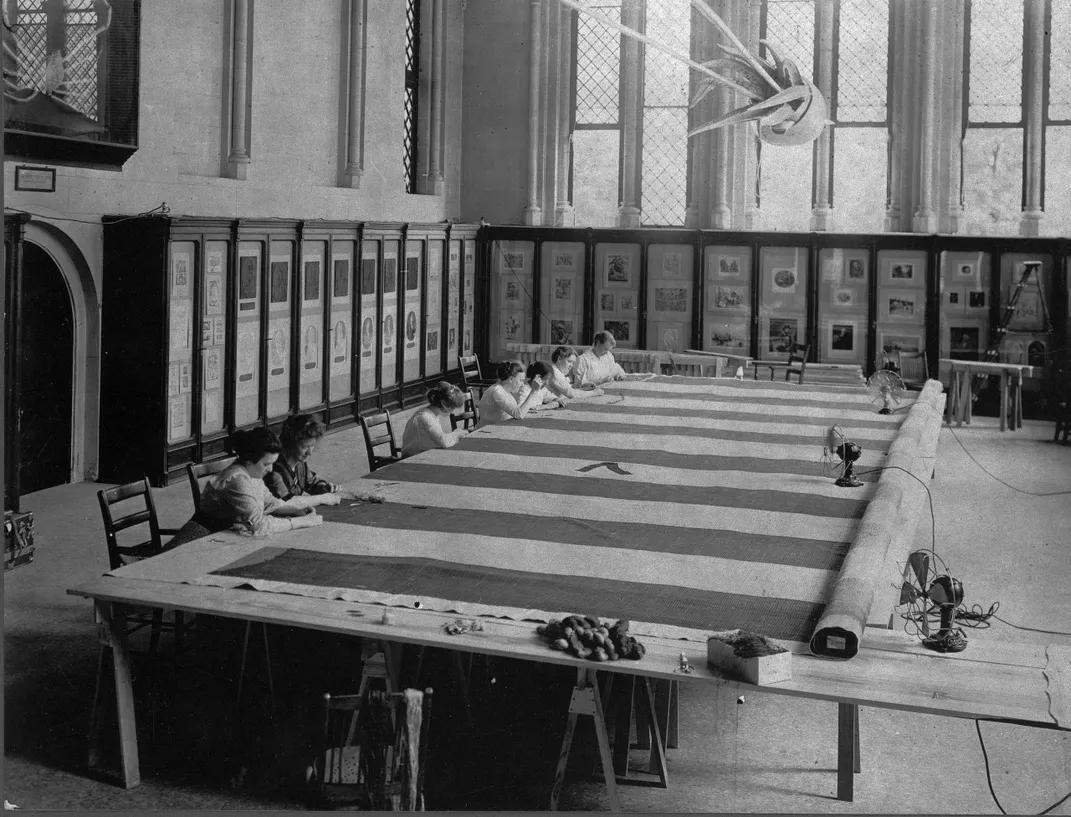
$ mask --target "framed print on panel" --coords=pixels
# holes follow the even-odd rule
[[[688,289],[684,287],[659,287],[654,290],[655,297],[654,312],[662,313],[673,312],[687,313],[688,309]]]
[[[526,265],[526,253],[518,251],[503,251],[501,257],[504,270],[512,270],[516,272],[520,272],[524,270]]]
[[[634,342],[634,321],[626,320],[618,320],[604,319],[602,329],[611,332],[617,342],[622,344]]]
[[[607,253],[605,264],[605,282],[607,286],[627,288],[632,288],[632,255],[628,253]]]
[[[787,267],[775,267],[771,269],[771,290],[774,295],[782,295],[795,294],[797,289],[798,277],[797,271],[793,268]]]
[[[978,264],[971,262],[957,262],[954,267],[954,279],[966,283],[970,283],[977,280],[978,270]]]
[[[750,324],[747,317],[723,321],[712,321],[707,324],[706,331],[707,348],[721,347],[741,352],[750,345]]]
[[[862,283],[866,281],[866,261],[863,259],[851,259],[848,263],[848,272],[847,279],[849,282]]]
[[[559,250],[553,253],[551,266],[553,271],[575,271],[577,266],[576,261],[576,253],[571,250]]]
[[[553,282],[552,293],[553,291],[553,300],[556,307],[570,307],[574,302],[574,277],[571,275],[556,274],[552,276]]]
[[[835,321],[830,321],[827,344],[827,352],[830,358],[854,358],[857,353],[857,323],[850,321]]]
[[[857,290],[853,287],[835,287],[832,292],[831,297],[831,306],[838,308],[849,308],[857,306]]]
[[[618,313],[635,313],[636,309],[636,297],[635,293],[620,293],[617,298]]]
[[[916,353],[922,351],[923,347],[922,336],[913,334],[897,334],[881,332],[880,344],[883,352],[888,353],[895,353],[900,351],[912,353]]]
[[[954,315],[964,313],[966,306],[966,291],[963,287],[955,286],[945,286],[944,297],[945,313]]]
[[[616,312],[617,294],[613,292],[603,291],[599,293],[599,311],[612,313]]]
[[[661,274],[662,278],[678,278],[682,277],[682,253],[669,251],[664,251],[662,255],[662,265]]]
[[[915,261],[906,259],[890,259],[886,275],[886,283],[902,286],[915,286],[919,284],[923,273]]]
[[[953,326],[949,328],[950,336],[950,357],[954,359],[963,359],[972,360],[977,359],[980,344],[981,330],[979,326]]]
[[[741,273],[741,264],[740,257],[735,255],[716,256],[716,272],[718,277],[739,277]]]
[[[911,291],[895,291],[883,293],[881,305],[885,317],[891,320],[904,321],[917,321],[922,315],[921,301],[922,293]]]
[[[977,289],[973,287],[967,287],[965,291],[966,311],[970,314],[984,313],[987,309],[987,292],[981,289]]]
[[[789,354],[802,335],[802,318],[771,317],[764,320],[765,330],[761,339],[761,352],[766,353],[778,353]]]
[[[550,321],[551,327],[551,337],[550,341],[552,345],[571,345],[576,343],[574,331],[574,321],[565,319],[553,319]]]
[[[708,288],[708,309],[726,309],[735,310],[748,309],[749,288],[734,284],[720,284]]]

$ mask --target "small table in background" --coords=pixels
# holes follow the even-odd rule
[[[1024,378],[1035,376],[1033,367],[1028,365],[994,362],[986,362],[946,359],[940,359],[940,364],[947,364],[951,370],[948,400],[946,406],[946,422],[950,425],[955,418],[957,426],[971,422],[973,395],[972,385],[973,377],[979,375],[998,375],[1000,379],[1000,431],[1005,431],[1008,425],[1012,431],[1022,427],[1022,382]]]

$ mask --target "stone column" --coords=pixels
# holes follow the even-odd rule
[[[250,39],[253,0],[233,0],[231,20],[232,27],[231,115],[230,142],[227,163],[227,176],[242,180],[246,179],[249,163],[250,125],[248,113],[252,50]]]
[[[922,20],[923,26],[921,42],[923,50],[922,68],[920,82],[920,122],[918,194],[912,227],[914,232],[925,233],[938,232],[938,215],[934,205],[934,175],[937,134],[936,121],[937,92],[938,6],[939,0],[922,0]]]
[[[573,48],[573,23],[576,13],[555,2],[560,8],[558,39],[559,45],[558,76],[558,107],[557,111],[554,226],[575,227],[575,212],[569,197],[569,171],[571,160],[571,139]]]
[[[542,50],[542,20],[543,4],[542,0],[530,0],[530,11],[529,34],[530,38],[529,67],[528,174],[528,202],[524,212],[524,224],[531,226],[542,226],[542,210],[539,198],[540,111],[541,85],[540,81]]]
[[[743,229],[748,230],[755,229],[762,221],[761,204],[759,200],[760,143],[751,125],[735,127],[743,142],[744,172],[742,181],[744,218]],[[753,53],[757,53],[761,31],[760,22],[760,4],[749,2],[742,14],[742,22],[746,20],[746,26],[741,26],[740,31],[746,30],[748,36],[740,38]]]
[[[1038,236],[1044,212],[1043,187],[1044,133],[1044,49],[1046,33],[1045,0],[1025,0],[1023,102],[1024,114],[1023,208],[1020,220],[1019,233],[1025,236]]]
[[[829,231],[832,227],[833,216],[832,197],[833,167],[833,125],[828,125],[814,143],[813,156],[814,188],[810,229],[816,231]],[[833,70],[834,28],[834,0],[816,0],[815,14],[817,51],[815,84],[830,105],[834,104]]]
[[[364,133],[363,124],[365,80],[366,16],[365,0],[349,0],[349,20],[347,110],[345,143],[346,147],[346,162],[343,175],[346,187],[359,188],[363,173],[364,145]]]
[[[622,68],[620,82],[620,124],[622,131],[621,182],[621,200],[618,212],[618,227],[639,227],[641,223],[639,192],[641,149],[640,131],[643,99],[642,76],[643,45],[637,40],[627,36],[622,38]],[[642,0],[623,0],[621,14],[622,24],[632,29],[643,31],[643,15]]]
[[[430,102],[428,110],[430,119],[428,149],[428,188],[423,192],[442,196],[444,179],[441,167],[442,119],[441,121],[443,88],[443,78],[442,74],[444,21],[443,5],[446,0],[432,0],[432,9],[431,20],[432,24],[429,80]]]

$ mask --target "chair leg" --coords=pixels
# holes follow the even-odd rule
[[[174,644],[175,654],[178,655],[183,652],[184,643],[185,626],[186,626],[184,613],[179,611],[174,611]]]
[[[162,626],[163,613],[162,609],[155,609],[152,614],[151,633],[150,638],[149,653],[155,655],[157,651],[159,643]]]

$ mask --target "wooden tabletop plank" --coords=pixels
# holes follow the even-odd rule
[[[1070,730],[1067,671],[1058,665],[1068,660],[1066,648],[1050,648],[1042,665],[1036,651],[1028,646],[972,643],[965,654],[943,655],[929,651],[904,633],[867,629],[861,652],[850,661],[833,661],[810,656],[804,644],[788,644],[794,654],[791,680],[757,688],[707,668],[705,642],[643,637],[647,652],[643,660],[594,664],[550,649],[535,632],[535,622],[480,618],[484,631],[448,636],[443,628],[458,616],[439,612],[143,580],[105,577],[67,591],[71,594],[113,603],[160,606],[165,608],[471,652],[662,678],[728,683],[770,693],[951,716],[1014,722]],[[686,675],[677,671],[681,652],[686,656],[693,672]],[[383,624],[385,610],[391,621]],[[1015,663],[1025,656],[1027,664]]]

